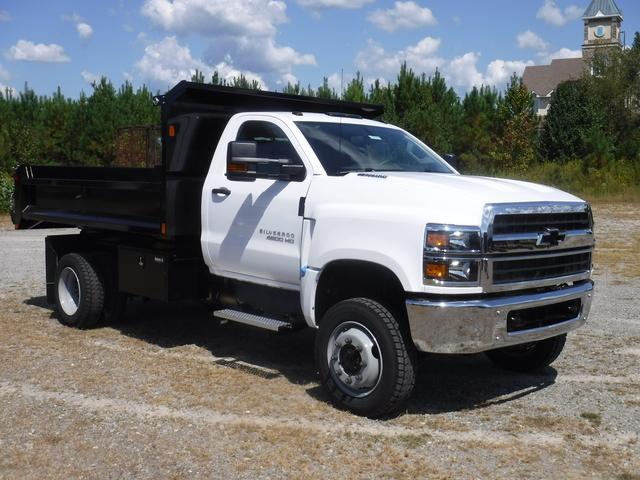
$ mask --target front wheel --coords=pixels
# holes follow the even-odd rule
[[[399,408],[411,394],[415,381],[413,346],[406,342],[398,323],[391,313],[382,305],[370,299],[357,298],[340,302],[331,308],[322,319],[316,339],[316,361],[322,384],[331,397],[334,403],[357,414],[372,417],[378,417],[391,413]]]
[[[566,340],[566,334],[535,342],[512,346],[485,352],[486,355],[493,363],[502,368],[522,372],[532,372],[540,370],[548,366],[558,358],[564,347]]]

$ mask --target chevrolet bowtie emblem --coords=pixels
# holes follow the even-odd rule
[[[536,246],[556,246],[565,240],[566,234],[561,232],[557,229],[546,228],[544,232],[538,233],[536,242]]]

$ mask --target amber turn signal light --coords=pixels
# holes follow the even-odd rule
[[[433,279],[442,279],[447,277],[448,273],[448,265],[440,263],[425,263],[425,277]]]
[[[447,249],[449,245],[449,237],[450,239],[449,233],[437,232],[428,232],[427,237],[427,246],[431,248],[440,249]]]
[[[239,163],[232,162],[228,163],[228,173],[244,173],[248,172],[248,165],[245,163]]]

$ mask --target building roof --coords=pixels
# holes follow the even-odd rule
[[[601,17],[608,17],[617,16],[622,17],[622,12],[619,8],[614,0],[593,0],[585,12],[583,18]]]
[[[556,59],[552,61],[550,65],[532,66],[526,67],[523,77],[524,85],[537,96],[542,97],[547,97],[555,90],[560,83],[570,80],[575,80],[581,78],[584,72],[585,66],[582,58],[572,58],[568,59]]]

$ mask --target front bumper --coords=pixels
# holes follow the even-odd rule
[[[406,304],[412,337],[417,349],[424,352],[443,353],[475,353],[513,345],[537,341],[563,334],[579,327],[585,323],[591,306],[593,290],[593,282],[589,280],[571,286],[544,292],[466,300],[422,299],[407,299]],[[509,332],[507,328],[507,322],[510,312],[570,301],[580,299],[580,310],[574,318],[543,327]]]

